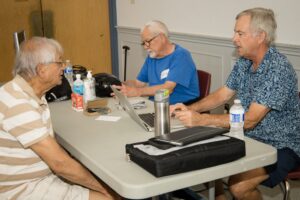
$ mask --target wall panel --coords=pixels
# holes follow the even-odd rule
[[[170,32],[170,39],[175,43],[179,44],[190,51],[198,69],[202,69],[211,73],[212,75],[212,79],[211,92],[215,90],[224,84],[237,58],[235,54],[235,50],[233,45],[231,39],[188,34],[178,33],[174,33]],[[121,81],[123,78],[124,52],[121,46],[126,45],[130,47],[127,60],[127,79],[135,79],[137,74],[143,63],[146,56],[146,53],[140,44],[140,40],[139,29],[124,27],[117,27],[118,31],[119,51],[119,62],[120,64],[119,69]],[[276,44],[279,51],[286,55],[294,67],[298,76],[298,80],[300,80],[300,46],[283,44]],[[300,81],[298,81],[298,87],[300,90]]]

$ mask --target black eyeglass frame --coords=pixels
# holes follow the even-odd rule
[[[154,39],[160,35],[161,34],[158,34],[156,35],[150,39],[148,40],[143,41],[141,44],[143,46],[150,47],[151,43]]]

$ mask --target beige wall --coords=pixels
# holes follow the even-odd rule
[[[267,7],[273,9],[276,15],[278,23],[277,39],[276,43],[282,43],[296,45],[300,45],[300,26],[298,25],[300,20],[300,11],[299,13],[300,4],[300,0],[253,0],[249,1],[233,0],[117,0],[117,14],[118,26],[139,28],[146,22],[152,19],[158,19],[164,21],[172,32],[185,33],[204,35],[219,37],[232,38],[235,14],[245,9],[255,7]]]

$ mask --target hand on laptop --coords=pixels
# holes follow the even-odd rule
[[[205,114],[201,114],[195,111],[189,110],[188,109],[184,104],[178,103],[180,104],[177,104],[170,106],[170,110],[171,116],[173,115],[182,122],[185,126],[189,127],[198,126],[205,126]]]
[[[114,85],[114,87],[118,89],[122,94],[128,97],[134,97],[141,96],[140,93],[140,88],[128,86],[122,83],[122,84],[123,85],[119,86]]]
[[[174,105],[171,105],[169,111],[170,109],[170,115],[171,117],[175,117],[176,113],[177,112],[187,110],[187,108],[184,104],[180,103],[178,103]]]

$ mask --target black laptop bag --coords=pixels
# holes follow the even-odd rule
[[[138,143],[128,144],[126,146],[126,153],[129,159],[137,164],[149,172],[154,176],[159,177],[181,173],[190,171],[214,166],[234,161],[245,156],[245,142],[242,140],[227,136],[223,136],[229,138],[229,139],[207,143],[185,148],[162,155],[154,156],[146,153],[134,147],[134,145],[141,144],[149,144],[149,141],[142,142]]]

